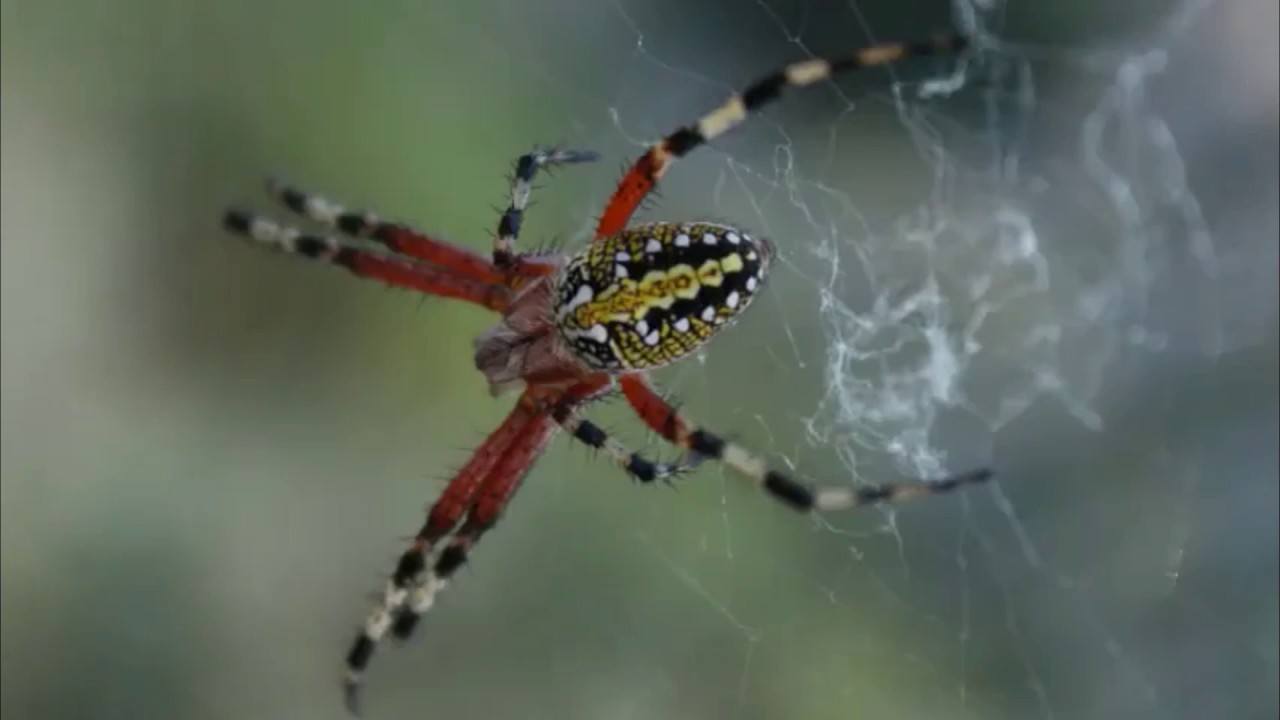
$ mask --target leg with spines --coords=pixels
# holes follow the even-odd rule
[[[267,191],[290,210],[308,219],[352,237],[375,241],[394,252],[428,264],[434,265],[475,282],[488,283],[502,283],[503,276],[488,259],[474,252],[440,239],[431,237],[421,231],[402,224],[385,221],[372,212],[365,210],[351,210],[323,196],[307,192],[276,178],[267,180]]]
[[[629,449],[597,425],[584,418],[577,416],[569,406],[561,406],[552,411],[552,416],[567,434],[587,446],[605,453],[611,461],[634,479],[645,484],[657,481],[669,482],[672,478],[694,469],[701,464],[702,457],[691,453],[675,462],[652,461]]]
[[[437,266],[422,263],[401,255],[379,252],[339,236],[306,232],[245,211],[229,210],[224,214],[223,225],[229,231],[275,251],[294,254],[344,267],[358,276],[379,280],[392,285],[430,295],[462,300],[500,312],[506,308],[511,293],[501,282],[489,282],[459,275]]]
[[[402,609],[407,603],[425,607],[424,588],[433,596],[443,585],[421,577],[428,565],[428,559],[436,545],[451,532],[475,504],[485,485],[498,470],[498,466],[511,454],[528,455],[519,446],[528,442],[532,432],[542,429],[548,424],[525,402],[520,402],[474,452],[466,464],[459,470],[433,505],[423,526],[400,558],[375,607],[365,622],[347,654],[344,685],[349,706],[356,711],[359,684],[378,644],[389,630],[400,636],[407,635]]]
[[[431,568],[426,568],[426,551],[415,554],[405,578],[404,590],[395,597],[399,601],[380,622],[378,628],[383,634],[388,630],[403,641],[411,636],[423,614],[431,608],[438,593],[445,588],[453,574],[466,563],[468,554],[485,532],[491,529],[531,468],[559,428],[545,413],[535,413],[492,466],[474,493],[462,526],[448,541]],[[365,633],[360,636],[347,659],[348,670],[344,683],[344,693],[348,708],[354,713],[359,711],[361,672],[368,662],[373,646]]]
[[[511,180],[509,204],[499,220],[493,252],[493,263],[497,268],[510,269],[516,266],[518,258],[516,247],[524,215],[532,190],[532,182],[539,170],[565,164],[571,164],[596,161],[599,156],[596,152],[555,148],[537,148],[516,160]]]
[[[765,490],[774,499],[798,511],[834,511],[881,503],[898,503],[953,491],[962,487],[987,481],[994,473],[988,469],[978,469],[935,481],[850,487],[813,488],[795,480],[785,473],[770,468],[764,460],[743,447],[696,426],[685,419],[641,376],[626,376],[619,383],[628,402],[645,424],[672,443],[698,456],[720,461],[733,472]]]
[[[653,190],[672,162],[739,125],[752,113],[779,98],[784,88],[811,85],[842,72],[882,65],[911,57],[960,53],[967,46],[966,38],[954,36],[921,42],[886,44],[860,49],[846,55],[797,62],[758,80],[692,125],[680,128],[652,146],[630,168],[619,183],[598,222],[596,238],[612,236],[625,229],[633,213]]]

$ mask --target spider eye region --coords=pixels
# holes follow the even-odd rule
[[[593,370],[620,371],[658,368],[692,353],[722,329],[735,322],[763,286],[775,251],[767,241],[734,227],[710,223],[655,223],[632,227],[615,236],[601,238],[568,260],[558,277],[555,292],[555,320],[560,335],[574,354]]]

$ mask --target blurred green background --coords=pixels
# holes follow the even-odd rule
[[[506,412],[471,366],[470,339],[490,321],[483,311],[361,283],[336,270],[265,254],[222,236],[216,220],[228,202],[266,208],[259,180],[274,171],[341,201],[409,220],[481,251],[488,248],[510,161],[534,143],[561,142],[602,151],[606,161],[541,182],[524,239],[582,244],[624,161],[774,64],[882,38],[918,37],[974,15],[1002,40],[963,91],[927,110],[897,107],[894,90],[947,67],[923,63],[799,95],[673,171],[650,218],[730,217],[775,236],[786,259],[766,301],[701,359],[659,374],[697,417],[813,477],[847,483],[850,466],[831,405],[851,410],[824,371],[836,346],[823,288],[862,313],[873,301],[860,280],[906,234],[901,219],[967,227],[969,263],[989,263],[996,210],[1016,205],[1036,219],[1053,287],[1020,305],[1036,322],[1087,315],[1090,274],[1117,278],[1138,309],[1104,316],[1050,347],[1067,385],[1037,385],[1042,399],[1003,415],[1025,387],[981,353],[967,369],[973,410],[947,410],[932,439],[952,469],[992,461],[1002,470],[999,487],[906,508],[812,521],[789,513],[710,468],[682,482],[678,492],[635,486],[604,461],[560,440],[408,647],[380,651],[369,677],[366,717],[585,718],[1260,718],[1277,716],[1276,6],[1263,0],[1099,5],[999,2],[989,10],[946,3],[509,0],[464,3],[2,2],[3,260],[2,708],[6,718],[340,718],[339,661],[384,574],[447,477]],[[938,193],[930,151],[975,169],[1002,162],[1005,180]],[[616,403],[595,414],[631,444],[659,450]],[[1028,331],[1006,314],[985,342],[1016,358]],[[1091,122],[1114,119],[1100,152],[1129,185],[1110,184],[1087,145]],[[856,468],[864,481],[896,467],[883,442],[866,442]],[[812,251],[819,236],[844,246],[843,266]],[[875,358],[867,368],[874,385],[894,371]],[[976,310],[957,303],[952,322],[963,326]],[[1213,236],[1207,261],[1198,222]]]

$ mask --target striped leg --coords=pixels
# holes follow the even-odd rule
[[[669,482],[672,478],[696,468],[704,458],[691,452],[677,462],[652,461],[632,451],[601,428],[588,420],[575,415],[571,405],[563,404],[552,411],[552,416],[565,432],[591,448],[605,452],[613,462],[633,478],[645,484],[657,481]]]
[[[379,642],[390,628],[395,635],[408,635],[397,613],[406,602],[421,603],[424,590],[433,595],[440,585],[429,577],[425,582],[420,578],[427,565],[427,559],[437,543],[451,531],[471,508],[484,483],[502,459],[512,452],[536,423],[537,415],[522,401],[495,431],[491,433],[454,477],[432,507],[423,526],[399,560],[381,596],[346,656],[346,672],[344,684],[348,701],[354,711],[359,683]]]
[[[742,123],[750,114],[778,98],[784,88],[807,86],[842,72],[881,65],[915,56],[938,55],[962,52],[967,43],[963,37],[948,37],[942,39],[912,43],[885,44],[861,49],[844,56],[827,59],[816,59],[795,63],[759,80],[693,125],[681,128],[649,148],[626,173],[606,206],[597,226],[596,238],[612,236],[622,231],[641,202],[652,190],[674,160],[683,157],[695,148],[720,136]]]
[[[346,268],[358,276],[377,279],[399,287],[415,290],[425,294],[464,300],[500,312],[506,309],[510,292],[502,284],[485,282],[454,274],[446,269],[417,262],[407,257],[375,252],[339,237],[304,232],[298,229],[281,225],[270,219],[239,210],[231,210],[224,213],[223,224],[225,229],[274,250],[332,263]]]
[[[486,258],[469,250],[438,239],[432,238],[413,228],[382,220],[374,213],[363,210],[350,210],[320,195],[311,194],[273,178],[267,181],[267,189],[270,194],[295,213],[351,236],[375,241],[395,252],[445,269],[475,282],[490,283],[502,283],[502,276]]]
[[[512,268],[518,259],[515,249],[523,219],[523,215],[531,194],[533,180],[539,170],[557,165],[596,161],[600,155],[591,151],[580,151],[552,148],[537,148],[531,152],[522,156],[516,161],[510,188],[510,201],[499,222],[493,253],[493,264],[500,268]]]
[[[466,563],[470,552],[485,532],[493,527],[532,466],[554,436],[559,427],[545,414],[533,416],[497,460],[483,481],[462,527],[449,541],[425,576],[414,580],[402,605],[397,608],[391,624],[392,633],[401,640],[410,637],[422,615],[432,607],[439,592],[445,588],[456,571]],[[355,713],[359,706],[359,676],[349,675],[345,688],[348,707]]]
[[[754,484],[763,487],[773,498],[794,509],[802,511],[835,511],[882,503],[898,503],[947,492],[988,480],[994,472],[989,469],[978,469],[936,481],[854,487],[813,488],[799,482],[782,472],[769,468],[764,460],[737,444],[723,439],[706,430],[694,426],[682,417],[640,376],[624,376],[620,381],[624,395],[634,410],[648,426],[674,444],[698,456],[715,459]]]

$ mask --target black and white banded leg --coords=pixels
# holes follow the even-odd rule
[[[528,204],[532,189],[532,181],[540,169],[565,164],[571,164],[596,161],[599,157],[597,152],[554,148],[537,148],[516,160],[511,182],[509,204],[499,220],[493,253],[493,264],[500,268],[510,268],[518,258],[515,249],[523,219],[523,214]]]
[[[672,462],[650,460],[628,448],[594,423],[573,413],[572,409],[561,406],[552,411],[552,416],[565,432],[575,439],[592,448],[603,452],[621,469],[637,481],[648,484],[657,481],[670,482],[672,478],[692,470],[699,466],[705,458],[693,452],[688,452],[679,460]]]
[[[829,511],[844,510],[879,503],[897,503],[948,492],[967,486],[987,481],[994,473],[988,469],[979,469],[935,481],[861,486],[815,488],[795,480],[785,473],[770,468],[765,460],[738,444],[724,439],[696,425],[683,416],[645,379],[639,376],[628,376],[621,379],[620,384],[624,396],[640,418],[652,429],[673,444],[686,450],[694,456],[717,460],[735,473],[762,488],[773,498],[794,509],[802,511]]]
[[[426,524],[399,561],[382,599],[348,653],[343,687],[347,705],[352,712],[358,712],[361,681],[379,641],[389,632],[398,639],[407,639],[454,573],[466,562],[468,554],[483,534],[495,525],[503,509],[558,429],[555,423],[541,413],[531,416],[531,405],[520,404],[504,422],[477,450],[433,506]],[[438,541],[449,533],[463,514],[462,526],[448,541],[433,564],[428,567],[429,558]]]
[[[797,481],[787,474],[770,468],[763,459],[737,444],[723,439],[705,430],[697,429],[687,436],[685,445],[696,454],[717,459],[732,471],[759,487],[776,500],[798,511],[809,512],[839,511],[883,503],[902,503],[934,495],[948,493],[966,486],[984,483],[994,475],[993,471],[984,467],[938,480],[843,487],[816,487]]]
[[[411,636],[423,614],[431,609],[439,592],[445,588],[456,571],[466,563],[468,553],[486,529],[469,522],[450,540],[429,568],[426,562],[430,550],[405,553],[393,579],[389,582],[383,602],[370,618],[346,657],[347,670],[343,685],[345,703],[352,714],[360,714],[361,681],[379,641],[389,632],[396,640],[406,640]]]
[[[791,64],[750,84],[741,94],[733,95],[719,107],[706,114],[693,124],[681,127],[653,145],[638,158],[621,180],[597,224],[596,237],[607,237],[622,231],[633,214],[653,190],[674,161],[684,157],[698,147],[714,140],[743,123],[749,116],[780,97],[784,89],[808,86],[826,80],[839,73],[878,66],[913,57],[953,54],[961,52],[968,46],[965,37],[953,36],[920,42],[884,44],[863,48],[841,56],[811,59]]]
[[[462,300],[493,309],[504,307],[506,300],[505,291],[493,283],[473,278],[436,265],[420,262],[412,258],[362,245],[357,241],[340,236],[312,233],[278,223],[265,217],[239,210],[231,210],[224,213],[223,224],[227,230],[274,251],[292,254],[341,266],[358,276],[380,280],[395,286],[414,290],[425,294]]]
[[[420,230],[400,223],[386,221],[371,211],[349,209],[324,196],[304,191],[277,178],[267,180],[267,192],[288,208],[301,216],[352,237],[371,240],[397,253],[447,269],[464,278],[479,282],[495,282],[498,277],[488,259],[467,249],[428,235]]]

